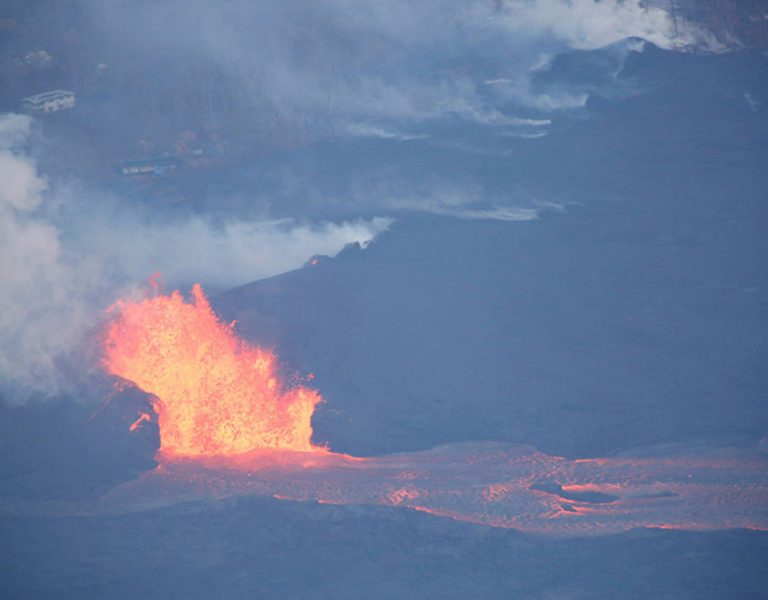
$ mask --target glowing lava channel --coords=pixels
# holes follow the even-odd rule
[[[233,456],[261,449],[279,449],[306,452],[327,452],[312,444],[312,415],[321,398],[316,391],[300,386],[289,388],[279,380],[275,353],[248,344],[237,337],[231,325],[222,324],[213,311],[200,286],[193,286],[191,303],[186,302],[178,290],[167,296],[159,295],[134,302],[122,300],[109,309],[112,319],[106,332],[104,366],[108,372],[133,382],[143,390],[156,396],[155,408],[159,418],[160,458]]]

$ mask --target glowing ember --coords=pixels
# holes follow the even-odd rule
[[[151,416],[147,413],[143,412],[132,424],[129,428],[129,431],[132,432],[138,429],[141,424],[146,421],[147,422],[151,421]]]
[[[278,378],[276,357],[271,351],[251,346],[238,338],[230,325],[222,324],[212,310],[200,286],[196,284],[192,290],[193,302],[187,303],[178,291],[166,296],[160,295],[135,302],[121,301],[109,310],[115,315],[106,333],[104,365],[108,372],[130,381],[158,398],[155,407],[158,414],[161,440],[160,456],[228,456],[265,448],[304,451],[324,451],[311,443],[311,417],[321,398],[315,391],[300,386],[289,389]]]

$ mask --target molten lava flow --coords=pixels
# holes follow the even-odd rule
[[[452,519],[543,534],[584,535],[613,533],[643,527],[701,530],[740,528],[768,531],[768,456],[762,451],[731,449],[726,456],[716,451],[705,455],[699,448],[694,455],[584,459],[573,460],[544,454],[528,447],[491,443],[465,443],[439,447],[428,451],[358,459],[332,453],[299,455],[307,460],[298,461],[296,456],[286,456],[284,462],[275,459],[276,451],[262,461],[249,461],[231,469],[231,462],[214,459],[169,462],[115,488],[103,499],[106,510],[134,510],[196,499],[221,498],[253,495],[340,505],[381,505],[411,509]]]
[[[236,336],[232,326],[222,324],[212,310],[200,286],[196,285],[192,288],[193,302],[187,303],[178,291],[168,296],[161,295],[135,302],[119,301],[110,311],[115,315],[107,330],[103,363],[107,371],[130,381],[158,398],[155,406],[159,419],[161,457],[188,456],[230,456],[264,448],[303,451],[323,451],[311,443],[311,417],[321,398],[315,391],[299,386],[289,390],[279,381],[275,355],[270,351],[249,345]]]
[[[330,504],[366,504],[404,507],[440,516],[493,526],[560,535],[611,533],[641,527],[688,529],[719,529],[741,527],[768,531],[768,456],[760,450],[672,456],[569,459],[546,455],[527,447],[491,443],[444,446],[425,452],[358,459],[311,445],[311,417],[320,397],[316,392],[299,386],[289,390],[279,382],[273,353],[246,344],[217,319],[199,286],[193,288],[193,302],[187,304],[179,293],[117,304],[106,337],[104,364],[107,370],[156,395],[161,443],[161,466],[115,488],[104,500],[106,510],[131,509],[196,498],[260,495]],[[151,418],[143,412],[130,428],[135,430]]]

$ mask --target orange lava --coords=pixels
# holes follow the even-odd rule
[[[200,286],[193,286],[191,302],[186,302],[178,291],[137,301],[120,301],[108,310],[113,316],[106,333],[103,365],[108,372],[128,380],[157,397],[155,404],[160,432],[160,458],[187,457],[221,457],[238,455],[260,449],[276,449],[310,452],[326,450],[312,444],[312,415],[321,398],[316,391],[300,386],[288,387],[279,378],[276,357],[272,351],[252,346],[238,338],[232,325],[223,324],[214,313]]]
[[[178,292],[116,303],[106,332],[103,363],[106,370],[156,396],[154,407],[159,419],[161,466],[113,489],[104,499],[106,510],[130,510],[193,499],[257,495],[327,504],[383,505],[410,509],[458,520],[537,533],[580,535],[617,532],[642,527],[681,529],[724,529],[740,527],[768,531],[768,455],[758,449],[669,456],[570,459],[546,455],[528,447],[495,443],[453,444],[425,452],[366,458],[337,454],[313,445],[311,418],[321,398],[314,390],[281,382],[274,353],[239,340],[232,325],[223,324],[213,312],[199,285],[194,285],[190,303]],[[154,419],[145,411],[129,428],[133,431]]]

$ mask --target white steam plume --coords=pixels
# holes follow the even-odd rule
[[[47,183],[37,174],[34,162],[22,153],[21,147],[29,133],[32,121],[29,117],[11,114],[0,116],[0,388],[30,385],[38,389],[55,390],[59,384],[55,360],[72,347],[86,326],[88,301],[87,295],[92,289],[91,281],[99,279],[93,263],[68,256],[62,246],[57,228],[38,217],[36,212],[43,201]]]
[[[642,37],[664,48],[713,47],[713,38],[683,19],[674,20],[664,8],[648,6],[640,0],[390,0],[324,0],[264,0],[260,2],[232,1],[221,5],[200,0],[169,0],[161,3],[139,0],[129,3],[113,0],[78,0],[101,30],[120,43],[120,48],[147,55],[149,64],[170,47],[181,56],[194,57],[193,65],[212,63],[241,83],[241,91],[257,105],[288,114],[293,110],[345,121],[355,135],[361,133],[354,123],[374,123],[387,135],[386,121],[420,121],[444,116],[446,112],[465,119],[503,125],[482,90],[486,75],[518,81],[509,91],[523,105],[543,110],[584,104],[575,98],[534,98],[526,84],[529,71],[543,53],[551,56],[570,48],[595,49],[629,37]]]
[[[67,382],[58,365],[63,357],[77,351],[85,336],[100,320],[103,309],[116,298],[158,271],[168,283],[190,283],[197,281],[219,287],[237,285],[300,267],[313,254],[333,255],[350,242],[367,242],[390,224],[387,218],[352,223],[296,224],[289,221],[235,222],[216,227],[201,217],[178,222],[146,223],[128,210],[116,215],[105,207],[94,206],[81,211],[78,222],[68,222],[65,229],[45,215],[46,201],[60,202],[23,148],[33,122],[26,115],[0,115],[0,395],[8,402],[20,401],[34,395],[49,395],[66,390]]]
[[[504,21],[511,31],[518,35],[533,36],[551,35],[567,44],[570,48],[593,49],[612,44],[629,37],[643,38],[663,48],[671,48],[700,45],[712,48],[713,38],[694,25],[682,20],[675,22],[667,11],[660,7],[648,6],[640,0],[506,0],[504,4],[505,12]]]

